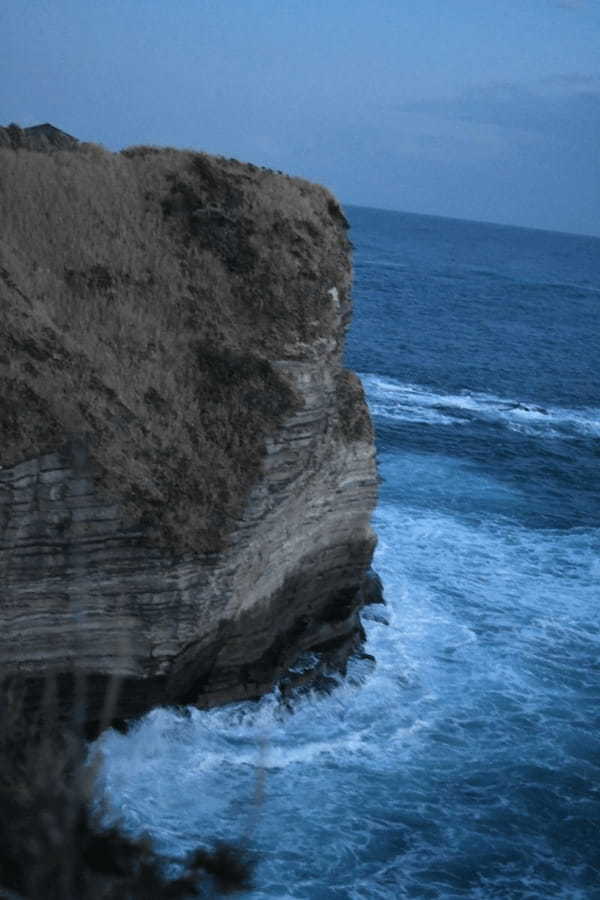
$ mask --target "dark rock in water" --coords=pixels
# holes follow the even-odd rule
[[[387,616],[380,611],[376,611],[372,608],[365,609],[362,617],[364,620],[373,621],[386,626],[389,626],[390,622]]]
[[[383,585],[380,576],[372,570],[369,570],[365,576],[362,587],[362,601],[363,605],[380,604],[385,604],[385,600],[383,592]]]
[[[325,188],[259,168],[199,153],[140,147],[113,154],[44,125],[18,133],[11,127],[0,130],[0,168],[11,176],[0,180],[1,207],[0,282],[0,674],[18,674],[28,680],[30,707],[38,707],[48,673],[54,673],[65,704],[77,695],[84,671],[88,727],[106,717],[127,718],[160,703],[211,705],[261,695],[305,650],[335,648],[339,663],[361,637],[358,608],[381,593],[369,569],[375,540],[369,523],[377,489],[371,423],[358,378],[342,366],[344,333],[351,315],[349,246],[343,213]]]
[[[518,402],[515,403],[508,404],[503,408],[508,411],[512,411],[535,412],[539,413],[543,415],[550,415],[547,409],[543,407],[535,405],[531,406]]]

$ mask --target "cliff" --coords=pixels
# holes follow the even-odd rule
[[[369,521],[376,493],[372,430],[360,383],[342,364],[344,334],[351,316],[349,247],[344,217],[332,195],[319,186],[254,166],[193,152],[140,147],[112,154],[45,126],[23,131],[12,126],[0,132],[0,674],[17,674],[29,680],[32,704],[47,672],[54,672],[67,692],[75,669],[87,673],[89,718],[97,718],[108,680],[117,675],[124,681],[116,714],[129,717],[159,703],[193,702],[204,706],[262,694],[306,650],[349,652],[361,631],[358,617],[374,543]]]

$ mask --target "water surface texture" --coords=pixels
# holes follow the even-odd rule
[[[355,254],[355,317],[348,345],[348,364],[361,373],[375,421],[382,483],[375,525],[380,539],[375,564],[384,581],[387,605],[366,611],[367,649],[378,662],[354,661],[347,679],[328,695],[308,694],[288,706],[274,692],[258,703],[242,703],[184,718],[164,709],[151,713],[126,736],[109,731],[99,742],[105,753],[102,783],[127,829],[151,832],[160,851],[179,856],[208,836],[231,840],[246,838],[259,859],[252,899],[329,900],[380,898],[600,899],[600,239],[355,208],[348,209]]]

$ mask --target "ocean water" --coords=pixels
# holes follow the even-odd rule
[[[308,694],[286,706],[275,692],[261,700],[182,717],[169,710],[155,710],[125,735],[110,731],[97,743],[105,755],[100,785],[127,829],[151,834],[159,850],[177,856],[206,839],[245,840],[258,859],[253,900],[366,900],[370,898],[514,898],[518,900],[600,898],[600,239],[357,208],[348,208],[355,253],[355,317],[348,343],[347,362],[361,373],[377,430],[381,493],[374,524],[379,537],[375,566],[383,579],[387,605],[366,610],[367,649],[377,661],[357,660],[330,695]]]

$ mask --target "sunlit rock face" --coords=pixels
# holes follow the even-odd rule
[[[322,187],[254,166],[193,152],[141,147],[112,154],[95,145],[79,144],[46,125],[39,138],[13,127],[0,130],[0,671],[27,677],[32,707],[48,673],[55,673],[66,697],[84,671],[88,721],[99,721],[108,683],[122,679],[111,717],[131,716],[159,703],[215,704],[260,695],[307,650],[327,651],[339,661],[355,647],[360,633],[359,614],[374,543],[369,521],[377,495],[372,430],[360,383],[342,364],[344,334],[350,318],[350,261],[345,219],[333,197]]]

